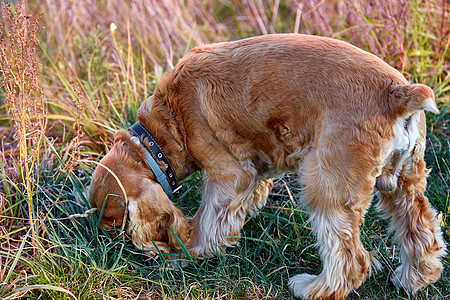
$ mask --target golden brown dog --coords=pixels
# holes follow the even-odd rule
[[[144,102],[139,110],[137,118],[155,138],[170,158],[179,179],[198,169],[202,171],[204,181],[201,206],[192,220],[192,234],[189,233],[190,224],[170,202],[144,161],[143,154],[126,133],[121,131],[117,134],[114,147],[101,162],[117,174],[128,196],[130,217],[134,243],[139,247],[153,248],[149,236],[155,241],[162,240],[167,251],[178,247],[161,228],[172,228],[197,256],[205,257],[235,243],[247,214],[262,207],[272,186],[271,177],[286,171],[297,170],[302,186],[304,203],[309,212],[324,270],[317,276],[305,274],[294,276],[289,282],[295,296],[310,299],[320,298],[341,299],[363,282],[370,268],[371,255],[364,249],[359,236],[359,226],[371,201],[374,187],[379,190],[381,197],[379,207],[390,220],[395,242],[400,246],[402,263],[392,278],[395,284],[413,292],[437,280],[443,268],[441,261],[445,247],[433,210],[424,194],[428,171],[423,160],[425,141],[425,110],[438,113],[432,89],[420,84],[409,84],[400,73],[376,57],[344,42],[328,38],[303,35],[269,35],[232,42],[202,46],[193,49],[159,82],[152,97]],[[124,195],[109,172],[98,166],[93,176],[91,200],[100,210],[107,194]],[[122,200],[113,195],[106,203],[102,224],[121,224],[125,207]]]

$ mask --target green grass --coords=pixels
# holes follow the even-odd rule
[[[135,249],[123,232],[112,238],[100,228],[97,216],[91,212],[86,194],[95,164],[111,145],[114,131],[132,124],[141,101],[151,94],[162,73],[167,71],[190,48],[200,43],[235,39],[267,32],[301,32],[333,36],[350,42],[376,54],[403,72],[409,80],[426,84],[434,88],[441,114],[427,116],[428,131],[426,161],[432,171],[428,178],[427,196],[440,215],[445,242],[450,242],[450,181],[449,118],[448,109],[450,96],[449,55],[449,6],[446,1],[409,1],[407,5],[381,3],[377,9],[370,10],[369,4],[363,0],[351,2],[329,1],[305,2],[301,8],[287,1],[269,2],[211,1],[189,0],[181,4],[173,0],[167,8],[158,1],[151,6],[159,13],[151,16],[145,9],[135,11],[124,1],[115,1],[108,9],[102,0],[90,6],[81,0],[75,10],[64,0],[59,5],[43,2],[28,1],[27,6],[30,12],[44,12],[39,22],[45,27],[37,36],[38,42],[36,55],[27,58],[40,64],[34,74],[37,86],[28,94],[45,108],[45,113],[34,117],[26,106],[19,110],[23,119],[48,120],[48,125],[43,129],[36,129],[43,135],[34,135],[31,125],[24,136],[30,160],[23,160],[18,150],[18,139],[13,136],[12,125],[21,120],[8,109],[15,98],[9,99],[4,86],[0,96],[0,128],[2,143],[0,166],[1,179],[0,226],[0,298],[49,299],[273,299],[291,298],[287,285],[288,279],[298,273],[318,274],[322,267],[308,221],[308,214],[297,205],[299,193],[294,175],[288,175],[278,180],[267,204],[257,216],[248,219],[241,233],[239,244],[222,255],[194,262],[183,268],[173,268],[161,257],[154,259]],[[383,267],[349,295],[348,299],[450,299],[450,261],[448,255],[444,259],[445,268],[440,281],[413,296],[395,288],[389,278],[399,263],[398,250],[387,233],[387,221],[381,220],[372,205],[362,229],[361,239],[367,250],[372,251]],[[189,217],[194,214],[200,202],[199,188],[202,178],[194,173],[175,202]],[[2,17],[5,24],[1,32],[12,32],[12,26]],[[31,171],[24,172],[24,163],[30,163]],[[111,21],[118,25],[115,31],[109,30]],[[15,9],[12,13],[19,19],[21,9]],[[10,67],[13,75],[18,70]]]

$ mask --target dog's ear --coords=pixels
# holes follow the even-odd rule
[[[134,245],[139,249],[146,250],[150,250],[147,254],[150,256],[155,256],[160,252],[164,254],[169,253],[171,249],[168,246],[168,232],[163,227],[163,219],[165,219],[165,213],[159,210],[155,207],[150,207],[139,201],[130,200],[128,204],[129,219],[128,232]]]
[[[160,185],[150,180],[146,179],[140,185],[141,192],[136,194],[135,199],[129,199],[128,208],[129,223],[128,232],[135,246],[140,249],[150,250],[149,255],[154,255],[160,253],[175,253],[180,249],[180,245],[174,235],[187,247],[191,230],[191,226],[187,218],[183,214],[166,195]]]
[[[171,232],[168,233],[168,246],[172,249],[180,250],[180,245],[179,241],[181,241],[188,249],[189,245],[189,240],[192,228],[187,218],[183,214],[177,207],[173,206],[172,210],[166,215],[165,222],[165,228],[169,229]]]
[[[168,211],[164,205],[161,205],[161,210],[155,207],[149,211],[145,206],[142,212],[142,207],[136,207],[137,204],[131,200],[129,204],[130,222],[128,232],[131,237],[133,243],[137,248],[145,250],[152,250],[149,254],[151,256],[158,254],[160,252],[164,254],[178,252],[180,248],[180,241],[188,248],[189,239],[191,231],[191,226],[189,222],[179,209],[172,205]]]
[[[434,94],[431,88],[422,84],[394,85],[393,84],[389,86],[389,107],[395,109],[393,110],[402,115],[413,112],[419,110],[424,110],[432,112],[438,115],[439,111],[435,102],[434,98]]]

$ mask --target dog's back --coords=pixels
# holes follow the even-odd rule
[[[154,97],[183,114],[183,124],[196,128],[188,131],[203,136],[211,135],[233,148],[234,154],[243,160],[250,159],[260,172],[295,169],[314,143],[318,143],[318,137],[324,129],[339,133],[343,142],[350,141],[345,135],[353,135],[356,128],[363,126],[384,138],[392,136],[392,122],[403,114],[409,113],[404,108],[404,102],[391,97],[393,86],[404,86],[408,83],[400,73],[375,56],[345,42],[329,38],[292,34],[262,36],[233,42],[201,46],[193,49],[180,61],[172,72],[162,79],[155,91]],[[201,145],[200,150],[204,153],[205,148]],[[379,117],[391,114],[390,118]],[[192,149],[197,147],[191,142]]]

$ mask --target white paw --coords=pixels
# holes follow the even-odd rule
[[[189,249],[192,254],[196,257],[205,258],[212,257],[213,255],[211,250],[201,246],[195,246]]]
[[[401,265],[395,270],[394,274],[391,275],[391,280],[394,285],[398,288],[401,288],[405,290],[414,294],[419,289],[414,286],[414,282],[411,282],[416,280],[417,272],[414,271],[413,268],[405,269],[403,265]]]
[[[294,295],[295,297],[304,298],[305,298],[305,294],[310,290],[306,287],[311,284],[317,277],[316,275],[312,275],[304,273],[305,274],[300,274],[295,276],[290,279],[288,284],[290,289]]]

